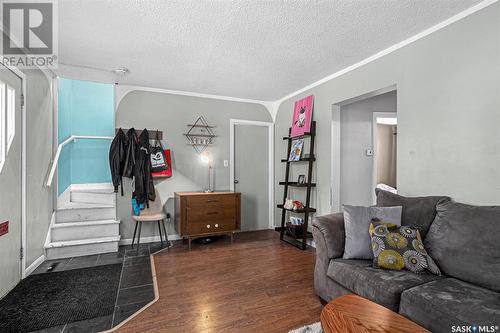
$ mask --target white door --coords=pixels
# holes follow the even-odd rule
[[[241,230],[245,231],[269,229],[269,185],[268,181],[269,165],[269,140],[268,127],[243,124],[236,124],[234,130],[234,184],[235,191],[241,192]]]
[[[8,220],[8,233],[0,236],[0,297],[2,297],[16,285],[21,280],[21,260],[20,256],[22,228],[22,182],[21,153],[22,149],[21,142],[21,102],[22,80],[11,71],[0,65],[0,118],[0,133],[1,137],[0,144],[4,152],[0,154],[3,161],[3,166],[0,171],[0,224]]]

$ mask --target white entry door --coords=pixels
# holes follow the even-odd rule
[[[0,65],[0,169],[0,223],[8,222],[8,232],[0,237],[0,299],[21,280],[21,259],[20,255],[22,234],[22,166],[21,123],[22,119],[21,108],[21,102],[22,80],[11,71]]]

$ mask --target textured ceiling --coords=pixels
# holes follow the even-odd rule
[[[121,83],[127,84],[262,100],[276,100],[288,94],[422,31],[480,2],[479,0],[396,0],[264,1],[183,0],[179,1],[101,0],[61,0],[59,4],[59,61],[64,64],[96,67],[108,69],[123,66],[131,70],[128,75],[120,79]]]

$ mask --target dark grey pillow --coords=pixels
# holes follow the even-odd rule
[[[422,238],[425,238],[430,226],[432,223],[436,215],[436,204],[441,201],[443,202],[452,200],[446,196],[407,197],[403,196],[376,188],[377,201],[377,206],[382,207],[401,206],[403,207],[402,216],[402,225],[415,227],[419,229]]]
[[[437,203],[437,215],[430,228],[424,243],[425,248],[444,274],[500,292],[500,206],[473,206],[449,201]]]
[[[373,219],[391,223],[400,226],[401,222],[402,207],[368,207],[344,205],[345,244],[343,258],[346,259],[373,259],[373,253],[371,245],[371,239],[369,233],[369,226]]]

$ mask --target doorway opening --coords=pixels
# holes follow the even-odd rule
[[[397,188],[396,175],[397,170],[396,159],[396,135],[393,135],[393,141],[389,140],[389,135],[383,137],[387,140],[381,140],[382,136],[392,130],[396,133],[396,129],[388,126],[397,126],[397,96],[396,85],[385,88],[342,101],[332,106],[332,139],[331,200],[331,212],[341,211],[344,204],[350,205],[369,206],[375,203],[375,187],[378,186],[387,189]]]
[[[373,171],[373,188],[380,188],[397,194],[397,115],[394,113],[389,113],[375,112],[373,115],[373,138],[374,152]],[[376,196],[374,191],[373,194],[373,203],[376,204]]]

